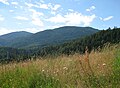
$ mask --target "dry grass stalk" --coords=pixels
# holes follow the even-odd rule
[[[88,80],[92,77],[95,78],[96,81],[99,87],[101,87],[101,86],[98,79],[96,77],[93,70],[92,69],[91,64],[90,66],[89,56],[89,54],[90,56],[89,51],[87,46],[85,50],[84,60],[83,62],[80,58],[79,61],[79,62],[84,73],[84,78],[87,78],[84,80],[87,87],[90,88],[90,85]]]

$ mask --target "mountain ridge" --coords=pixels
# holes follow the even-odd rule
[[[24,31],[15,31],[17,32],[12,32],[7,34],[1,35],[0,34],[0,38],[4,39],[8,39],[9,38],[11,40],[15,38],[26,36],[33,34],[33,33],[28,32]]]
[[[1,59],[6,59],[7,57],[7,52],[9,52],[10,60],[18,58],[17,61],[29,59],[39,57],[43,57],[48,55],[53,56],[65,55],[69,55],[73,54],[78,53],[82,54],[85,53],[86,46],[87,46],[90,53],[92,50],[96,50],[99,49],[99,52],[104,46],[105,48],[107,43],[107,46],[111,44],[119,44],[120,42],[120,28],[113,28],[115,29],[107,30],[102,30],[98,32],[91,35],[80,38],[75,39],[68,41],[65,42],[61,44],[57,44],[45,46],[39,47],[41,46],[39,46],[28,48],[21,49],[20,47],[19,49],[17,48],[1,47],[0,48],[0,59],[3,58]],[[7,60],[9,61],[8,58]]]
[[[18,37],[17,33],[19,34],[20,32],[15,32],[16,34],[15,38],[14,35],[11,35],[14,37],[9,36],[12,34],[14,34],[15,33],[10,33],[5,35],[2,35],[2,39],[3,39],[7,40],[5,42],[6,46],[18,48],[30,46],[39,45],[52,44],[64,42],[68,40],[77,39],[75,38],[83,37],[89,35],[90,35],[99,31],[100,30],[90,27],[85,27],[69,26],[65,26],[61,27],[53,29],[46,30],[35,33],[28,33],[28,32],[24,33],[21,37]],[[5,44],[2,41],[3,45]],[[23,36],[25,34],[27,36],[24,36]],[[27,35],[26,34],[27,33],[28,34]],[[7,35],[7,37],[5,36]],[[1,39],[1,35],[0,37]],[[12,43],[11,41],[12,39]],[[21,36],[21,33],[20,35]]]

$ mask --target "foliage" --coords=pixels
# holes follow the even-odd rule
[[[16,62],[7,64],[1,64],[0,69],[0,88],[119,88],[120,86],[120,77],[119,79],[120,74],[119,70],[120,63],[118,62],[120,58],[120,52],[119,54],[120,46],[118,45],[113,45],[115,46],[105,47],[100,51],[93,51],[90,53],[86,52],[86,54],[84,55],[76,54],[68,56],[63,55],[56,58],[57,59],[51,59],[49,56],[47,59],[41,58],[40,60],[40,57],[35,60],[37,61],[29,61],[17,63]]]
[[[108,43],[109,45],[109,43],[111,44],[115,44],[120,42],[120,28],[115,28],[117,29],[107,30],[103,30],[94,34],[90,36],[85,37],[81,39],[82,38],[74,40],[73,40],[69,42],[67,42],[63,44],[53,46],[45,47],[39,50],[38,54],[41,56],[52,55],[59,55],[64,54],[68,55],[76,53],[84,53],[85,51],[85,49],[86,45],[89,49],[89,51],[96,49],[102,48],[104,46]]]
[[[109,47],[109,44],[116,44],[120,42],[120,28],[113,28],[115,29],[107,30],[103,30],[94,34],[93,35],[81,38],[69,41],[64,42],[66,43],[55,45],[57,44],[50,45],[46,45],[40,46],[38,45],[34,47],[23,49],[19,49],[9,48],[5,47],[7,48],[1,47],[0,50],[0,59],[5,59],[9,57],[9,60],[8,61],[14,60],[19,61],[29,59],[34,59],[38,57],[44,57],[49,56],[56,57],[64,54],[67,55],[71,55],[77,53],[83,54],[85,51],[86,45],[88,48],[90,53],[93,50],[98,50],[96,49],[100,50],[102,47],[106,46],[106,43]],[[58,30],[60,31],[60,29],[55,29]]]

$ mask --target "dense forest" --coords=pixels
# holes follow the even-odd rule
[[[30,56],[30,52],[26,50],[21,49],[17,49],[9,47],[0,47],[0,62],[2,62],[7,61],[7,62],[15,60],[13,61],[27,60],[25,59],[30,58],[29,54]]]
[[[78,39],[73,40],[69,42],[64,43],[64,44],[53,46],[45,47],[41,49],[38,53],[40,56],[45,56],[49,54],[50,55],[55,55],[68,54],[66,55],[77,53],[84,53],[85,51],[86,46],[88,47],[89,51],[94,50],[92,49],[102,48],[105,44],[109,43],[112,44],[119,43],[120,41],[120,28],[117,28],[111,29],[110,28],[106,30],[103,30],[94,34],[93,35]]]
[[[4,47],[0,47],[0,59],[3,60],[9,60],[7,61],[16,60],[18,61],[23,60],[30,59],[38,57],[38,56],[41,57],[45,56],[50,55],[58,56],[63,54],[68,55],[72,54],[77,53],[83,54],[85,51],[85,47],[87,46],[89,50],[90,51],[94,49],[101,48],[107,43],[114,44],[119,43],[120,41],[120,28],[114,28],[112,29],[108,28],[110,29],[100,31],[92,35],[81,38],[75,39],[68,42],[66,42],[62,44],[56,45],[46,46],[40,47],[42,46],[36,46],[36,48],[32,48],[24,50],[25,49],[19,49]]]

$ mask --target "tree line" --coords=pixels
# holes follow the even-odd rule
[[[120,28],[112,28],[114,29],[109,28],[106,30],[102,30],[90,36],[85,36],[87,37],[80,38],[65,42],[66,43],[61,44],[46,46],[41,47],[37,46],[34,46],[37,48],[25,49],[18,49],[7,47],[0,47],[0,62],[6,61],[10,62],[8,61],[13,61],[13,60],[17,61],[21,61],[30,59],[34,59],[38,57],[44,57],[49,55],[50,56],[57,56],[65,54],[66,55],[70,55],[76,53],[78,53],[83,54],[85,51],[86,46],[88,47],[89,51],[89,52],[94,49],[101,48],[107,43],[114,44],[119,43],[120,41]]]

